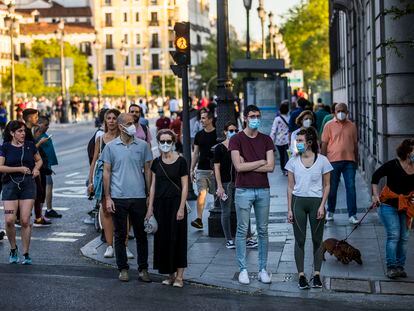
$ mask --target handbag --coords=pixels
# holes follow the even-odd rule
[[[173,181],[171,179],[166,172],[161,163],[161,157],[159,160],[159,165],[161,168],[164,174],[171,183],[180,191],[182,191],[182,189]],[[187,211],[187,214],[189,214],[193,211],[192,210],[187,200],[186,199],[185,203]]]

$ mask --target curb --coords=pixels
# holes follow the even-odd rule
[[[190,285],[208,287],[251,295],[264,295],[278,297],[303,298],[316,299],[326,301],[340,301],[360,303],[375,302],[387,303],[394,300],[395,307],[403,309],[408,305],[414,304],[414,295],[408,295],[382,294],[375,291],[370,294],[361,293],[349,291],[337,291],[331,290],[331,281],[334,277],[325,277],[324,280],[325,287],[322,289],[313,289],[305,291],[296,290],[294,291],[288,289],[292,288],[288,286],[284,289],[270,289],[268,285],[262,284],[258,282],[252,282],[250,286],[240,285],[234,279],[229,279],[228,282],[218,281],[215,279],[207,277],[196,277],[196,278],[185,279],[185,283]],[[104,244],[98,236],[80,249],[82,255],[87,258],[96,261],[97,263],[102,264],[116,268],[115,264],[105,262],[96,257],[98,254],[97,249]],[[162,280],[163,275],[159,274],[150,268],[150,274],[157,280]],[[395,302],[396,298],[405,302],[398,307]],[[287,284],[287,282],[277,282],[273,281],[271,285],[278,285]],[[374,289],[378,287],[378,281],[371,281],[375,287]]]

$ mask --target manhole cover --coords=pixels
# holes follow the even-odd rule
[[[334,291],[341,292],[345,292],[366,293],[372,293],[371,283],[367,280],[344,279],[335,278],[331,278],[330,289]]]
[[[414,295],[414,283],[412,282],[398,282],[380,281],[380,293],[383,294],[407,295]]]

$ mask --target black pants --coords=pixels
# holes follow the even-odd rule
[[[287,151],[288,149],[288,144],[280,146],[279,145],[275,146],[277,147],[280,158],[280,162],[281,170],[283,172],[287,171],[285,169],[285,166],[288,161],[289,160]]]
[[[125,241],[128,233],[127,222],[128,215],[130,223],[133,227],[137,248],[137,255],[138,270],[148,269],[148,244],[147,235],[144,229],[144,221],[147,210],[146,203],[146,198],[140,199],[113,199],[115,206],[115,212],[112,217],[114,226],[115,248],[116,261],[118,270],[129,269],[129,267],[126,252]]]

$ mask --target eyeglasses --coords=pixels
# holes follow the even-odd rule
[[[228,130],[229,133],[237,133],[240,131],[236,129],[237,130]]]
[[[166,144],[170,145],[174,142],[171,140],[160,140],[159,143],[162,144]]]

